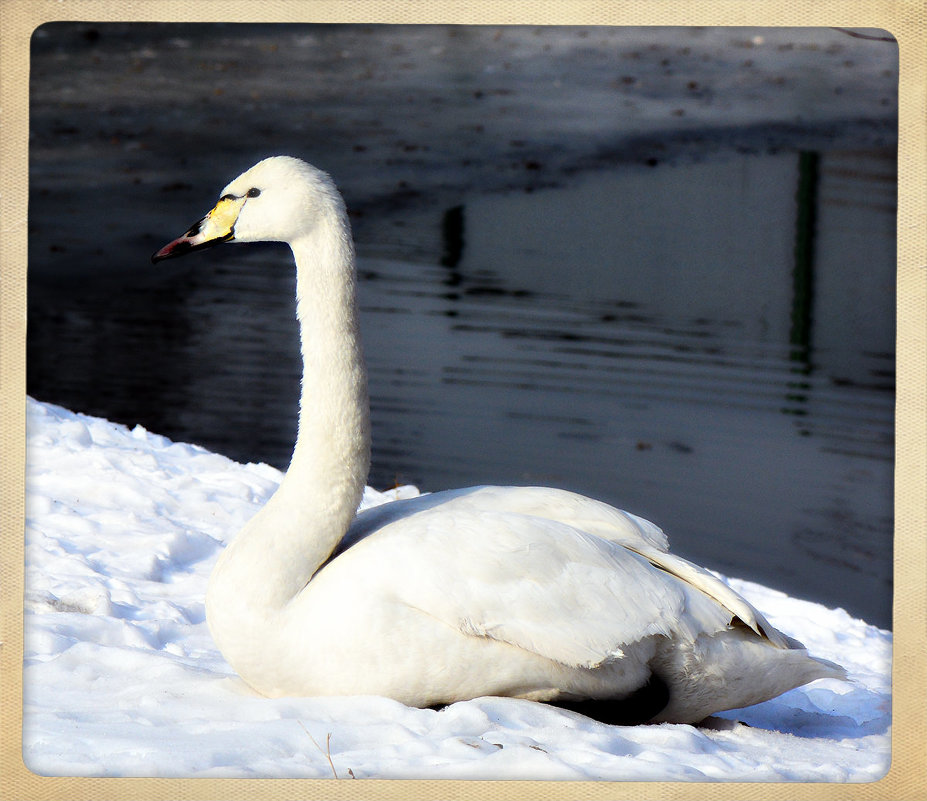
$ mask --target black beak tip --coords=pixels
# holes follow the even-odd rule
[[[191,252],[208,248],[234,239],[234,231],[231,231],[224,236],[214,238],[207,241],[191,243],[189,233],[166,245],[151,256],[151,262],[156,263],[168,259],[179,257]]]
[[[161,250],[151,255],[151,263],[154,264],[174,257],[180,254],[175,253],[163,253]]]
[[[151,256],[151,261],[153,264],[165,260],[181,256],[197,248],[183,238],[180,238],[163,247]]]

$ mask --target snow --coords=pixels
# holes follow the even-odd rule
[[[747,581],[725,579],[785,631],[803,641],[813,653],[846,666],[852,681],[821,680],[757,706],[718,715],[710,727],[669,724],[631,727],[608,726],[569,712],[518,699],[480,698],[437,711],[414,709],[382,697],[264,699],[254,694],[236,677],[212,643],[205,620],[203,598],[211,566],[224,545],[275,490],[282,473],[266,465],[239,464],[205,449],[28,399],[27,405],[26,566],[23,754],[27,767],[41,775],[82,776],[396,778],[871,782],[883,777],[890,765],[892,634],[848,615]],[[367,488],[364,507],[418,493],[412,487],[381,493]]]

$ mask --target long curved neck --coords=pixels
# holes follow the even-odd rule
[[[267,626],[268,619],[297,595],[346,532],[360,501],[369,466],[369,411],[366,376],[359,335],[355,295],[354,255],[349,226],[342,206],[330,210],[330,219],[323,216],[309,233],[290,243],[297,266],[297,308],[303,365],[297,441],[287,473],[272,499],[246,524],[220,558],[210,582],[207,604],[210,626],[222,650],[222,630],[229,625],[239,633],[253,623],[257,631]]]
[[[297,438],[289,468],[278,494],[297,493],[289,509],[297,507],[305,514],[311,507],[305,500],[307,491],[313,499],[311,518],[318,521],[322,511],[338,509],[339,533],[330,532],[327,556],[347,528],[359,503],[369,467],[370,452],[369,407],[366,372],[359,334],[355,292],[354,252],[346,217],[341,213],[329,223],[317,226],[314,232],[291,244],[297,266],[297,310],[303,366]]]

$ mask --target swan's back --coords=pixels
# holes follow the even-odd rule
[[[667,552],[663,531],[644,519],[573,493],[546,488],[474,487],[391,503],[360,513],[330,562],[313,579],[323,591],[329,586],[343,586],[359,575],[366,594],[380,594],[459,633],[460,637],[502,643],[555,665],[561,684],[559,691],[545,693],[540,685],[524,695],[550,701],[631,696],[657,674],[670,696],[660,713],[670,720],[697,720],[719,710],[752,704],[816,678],[844,676],[839,666],[809,656],[801,644],[776,630],[753,606],[709,572]],[[564,686],[563,671],[574,676],[576,687]]]
[[[771,626],[755,608],[710,572],[668,552],[668,541],[662,529],[645,519],[579,494],[554,488],[480,486],[426,495],[375,507],[359,514],[333,556],[340,553],[371,534],[399,523],[404,531],[419,531],[431,524],[440,528],[441,521],[488,513],[519,515],[529,519],[521,521],[517,536],[528,543],[545,522],[559,522],[573,530],[572,538],[584,535],[616,544],[713,599],[732,616],[779,647],[789,647],[790,639]],[[420,516],[428,511],[442,516],[436,523]],[[622,553],[609,548],[611,554]]]

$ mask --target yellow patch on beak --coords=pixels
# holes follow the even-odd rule
[[[220,199],[212,210],[195,224],[182,236],[164,246],[151,257],[153,262],[180,256],[190,252],[234,239],[234,226],[247,197],[236,197],[229,195]]]
[[[245,202],[245,197],[234,197],[228,196],[220,199],[216,205],[206,216],[203,221],[200,233],[204,242],[208,242],[217,239],[228,239],[234,235],[234,225]]]

